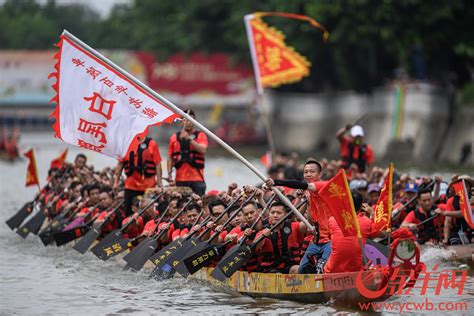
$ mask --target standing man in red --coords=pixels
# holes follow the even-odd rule
[[[374,163],[374,155],[370,144],[364,143],[364,131],[362,127],[358,125],[353,126],[349,124],[345,127],[340,129],[336,134],[336,136],[340,143],[340,152],[342,161],[342,165],[344,169],[350,168],[352,164],[357,165],[359,172],[365,172],[368,167]],[[350,136],[345,136],[345,133],[349,131],[350,129]]]
[[[137,136],[137,140],[132,143],[132,148],[128,156],[119,162],[116,168],[114,183],[114,189],[118,189],[120,178],[124,169],[127,176],[125,181],[124,200],[124,208],[126,217],[132,215],[132,202],[135,196],[143,195],[147,188],[162,187],[162,181],[161,158],[158,145],[154,140],[148,137],[143,137]]]
[[[175,182],[176,186],[189,186],[194,192],[200,196],[204,195],[206,188],[206,184],[204,178],[204,169],[205,155],[207,151],[208,143],[207,136],[202,132],[195,130],[191,121],[184,118],[182,130],[172,135],[169,142],[168,159],[168,174],[171,181],[170,186]],[[195,119],[195,113],[189,109],[184,111]],[[173,182],[173,167],[176,172],[176,174]]]

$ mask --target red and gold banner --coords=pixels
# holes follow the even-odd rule
[[[276,87],[280,85],[299,81],[310,73],[309,69],[310,65],[309,61],[285,43],[285,37],[282,32],[270,26],[261,20],[261,16],[280,16],[308,21],[313,25],[324,30],[325,38],[327,38],[327,31],[314,20],[304,16],[286,13],[274,12],[259,12],[245,16],[245,20],[254,68],[258,89],[261,94],[264,87]]]
[[[345,173],[344,169],[341,169],[319,192],[320,196],[328,206],[337,223],[346,237],[351,236],[356,236],[361,238],[361,234],[359,225],[353,203],[352,196]]]
[[[393,178],[393,172],[394,170],[393,163],[390,163],[389,168],[389,172],[387,176],[384,181],[383,187],[382,187],[379,198],[374,209],[374,216],[373,220],[374,224],[374,228],[378,231],[389,229],[391,228],[391,221],[393,202],[393,192],[392,188]]]
[[[462,213],[464,218],[472,230],[473,228],[474,230],[474,216],[473,211],[471,207],[464,180],[463,180],[453,184],[453,188],[458,196],[459,196],[459,202]]]
[[[24,153],[24,157],[28,158],[28,164],[27,169],[25,186],[38,185],[39,187],[39,179],[37,169],[36,161],[33,148],[32,150],[31,148],[30,150]]]
[[[66,159],[68,151],[68,148],[66,148],[60,155],[51,162],[50,169],[55,169],[53,168],[59,169],[62,167]]]

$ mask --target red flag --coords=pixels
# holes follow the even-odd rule
[[[394,169],[392,163],[390,163],[389,168],[389,173],[385,179],[379,198],[374,209],[374,229],[378,231],[389,229],[391,228],[391,221],[393,202],[393,192],[392,188],[393,178],[393,173]]]
[[[299,81],[304,77],[309,75],[309,70],[310,64],[305,57],[301,55],[285,43],[285,38],[283,34],[273,27],[271,27],[261,20],[261,16],[280,16],[308,21],[313,25],[324,30],[326,39],[328,32],[318,23],[309,17],[293,14],[277,12],[258,12],[245,16],[245,21],[257,85],[260,95],[265,87],[276,87],[282,84],[290,83]]]
[[[470,227],[472,229],[474,229],[474,216],[473,211],[471,207],[464,180],[463,180],[453,184],[453,188],[458,196],[459,196],[459,202],[460,206],[463,216]]]
[[[351,193],[345,173],[344,169],[341,169],[319,192],[320,196],[328,206],[331,212],[342,231],[345,237],[354,236],[361,238],[361,234],[358,220],[355,211]]]
[[[93,49],[72,35],[64,31],[59,44],[59,52],[53,57],[57,60],[56,71],[49,76],[57,79],[53,87],[57,94],[51,101],[57,104],[52,116],[55,120],[53,127],[56,136],[65,142],[118,159],[124,158],[137,140],[137,136],[147,135],[149,126],[158,125],[164,122],[172,123],[178,116],[152,94],[149,88],[135,80],[127,73]]]
[[[63,165],[66,159],[68,151],[68,148],[66,148],[62,153],[51,162],[50,169],[54,169],[55,168],[60,169]]]
[[[38,185],[39,187],[39,177],[38,177],[36,161],[33,148],[24,153],[24,156],[28,158],[29,159],[27,169],[25,186]]]
[[[270,151],[268,151],[260,157],[260,160],[263,165],[268,168],[269,167],[272,165],[272,155]]]

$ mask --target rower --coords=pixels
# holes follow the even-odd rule
[[[76,217],[82,217],[89,213],[90,209],[91,206],[99,203],[99,196],[101,187],[97,184],[93,184],[89,186],[88,185],[87,190],[88,202],[86,207],[84,207],[77,213]],[[94,216],[98,213],[99,209],[100,208],[96,208],[90,215],[90,218]]]
[[[193,229],[193,225],[196,221],[201,211],[201,207],[196,203],[192,203],[187,206],[185,211],[183,214],[185,215],[186,221],[185,227],[180,230],[179,234],[173,233],[173,237],[172,239],[174,240],[178,238],[184,238],[188,236],[189,232]]]
[[[393,206],[392,217],[392,224],[393,228],[398,228],[408,214],[412,211],[416,209],[417,203],[416,197],[418,192],[418,185],[413,182],[408,182],[404,189],[404,196],[402,200],[397,203]],[[405,203],[409,202],[410,201],[412,202],[404,207]]]
[[[433,202],[432,194],[430,189],[420,189],[418,193],[418,201],[419,207],[408,214],[403,221],[400,227],[406,227],[416,232],[418,244],[430,243],[430,244],[439,242],[439,233],[436,227],[438,227],[438,220],[434,218],[436,207]],[[431,218],[431,220],[424,222],[424,221]],[[419,224],[423,222],[423,224]]]
[[[99,215],[97,219],[94,223],[95,226],[98,226],[104,222],[110,212],[112,212],[111,207],[114,201],[113,198],[113,194],[111,190],[107,189],[102,189],[100,195],[99,193],[99,197],[100,205],[99,206],[102,211]],[[124,215],[124,213],[120,210],[111,214],[109,219],[102,229],[102,235],[106,235],[116,229],[120,228]],[[123,200],[124,191],[120,191],[117,195],[117,200]]]
[[[473,232],[470,228],[461,211],[460,199],[459,195],[455,195],[447,200],[446,211],[440,210],[436,212],[445,217],[443,236],[443,244],[447,245],[452,244],[467,244],[472,243],[472,236]],[[454,177],[453,182],[464,180],[469,200],[470,198],[471,207],[473,207],[472,196],[473,198],[472,190],[474,186],[474,180],[467,175],[463,175]]]
[[[256,238],[263,234],[266,237],[257,245],[256,250],[260,257],[259,263],[263,272],[280,273],[289,273],[290,269],[296,272],[297,266],[300,260],[299,253],[299,249],[300,245],[298,241],[302,239],[307,230],[306,224],[299,222],[294,222],[286,221],[280,225],[277,229],[272,232],[268,226],[256,234]],[[277,201],[272,203],[269,212],[269,225],[275,224],[287,214],[289,210],[284,203]]]
[[[132,238],[136,237],[141,234],[144,228],[144,219],[142,216],[138,216],[138,210],[142,207],[146,206],[146,203],[142,203],[143,197],[140,195],[134,197],[132,201],[132,205],[131,209],[134,214],[129,216],[122,221],[122,227],[135,217],[134,223],[129,226],[124,232],[123,236],[126,238]],[[147,212],[154,209],[150,207]]]
[[[297,189],[305,190],[310,203],[310,216],[313,223],[318,223],[319,227],[319,240],[313,240],[308,247],[299,265],[298,273],[322,273],[324,265],[329,257],[331,249],[331,243],[329,237],[329,233],[328,220],[330,215],[330,211],[325,203],[319,196],[318,191],[326,185],[328,181],[319,181],[322,170],[321,164],[315,158],[308,158],[304,165],[303,170],[304,181],[290,180],[280,180],[266,179],[266,185],[270,187],[275,185],[280,186],[285,186]],[[316,265],[312,266],[310,258],[316,259]]]

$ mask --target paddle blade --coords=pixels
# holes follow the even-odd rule
[[[79,253],[84,254],[89,248],[92,244],[100,235],[102,230],[99,228],[94,227],[88,231],[81,240],[80,240],[75,244],[73,248],[79,252]]]
[[[181,259],[185,257],[189,252],[191,250],[195,248],[200,242],[198,238],[193,238],[186,241],[182,242],[181,246],[175,246],[178,248],[171,253],[168,253],[168,257],[166,258],[167,253],[160,250],[159,252],[150,258],[150,259],[156,266],[152,273],[150,276],[156,279],[170,278],[175,272],[174,267],[181,263]],[[184,274],[188,273],[185,267],[183,273]],[[158,255],[161,253],[160,257]]]
[[[234,246],[224,258],[220,260],[214,270],[211,274],[211,276],[222,282],[229,278],[244,265],[247,260],[252,256],[254,244],[250,245]]]
[[[22,222],[27,218],[30,213],[31,202],[28,202],[14,215],[6,221],[6,224],[13,230],[21,225]]]
[[[98,258],[105,261],[114,256],[128,249],[128,244],[131,240],[127,238],[126,239],[122,238],[122,231],[119,229],[113,231],[106,236],[95,246],[91,250]]]
[[[22,238],[26,238],[29,233],[37,234],[43,223],[46,218],[46,214],[45,214],[44,210],[41,210],[37,213],[28,221],[21,227],[17,230],[17,234],[21,236]]]
[[[83,236],[90,230],[90,226],[84,225],[83,225],[64,231],[58,232],[53,234],[53,237],[58,247],[68,243]]]
[[[186,268],[191,275],[193,274],[202,268],[207,266],[211,263],[213,259],[217,257],[219,253],[219,249],[223,246],[221,245],[212,245],[208,244],[208,246],[203,248],[199,251],[196,252],[182,260]]]
[[[133,257],[136,252],[144,246],[146,245],[143,238],[136,237],[129,242],[129,244],[128,248],[131,249],[129,248],[135,247],[121,259],[127,262],[129,261],[131,257]]]
[[[183,259],[184,260],[192,256],[209,247],[209,243],[206,241],[202,241],[204,242],[200,242],[195,245],[191,245],[191,247],[185,252],[186,249],[181,249],[180,254],[182,254],[182,256],[178,257],[177,255],[175,261],[168,260],[168,263],[171,263],[172,268],[182,276],[185,277],[189,276],[189,271],[184,263]]]
[[[48,228],[46,229],[45,229],[41,232],[40,232],[38,236],[39,236],[44,246],[48,246],[50,244],[54,241],[53,234],[53,230],[52,228]]]
[[[47,227],[40,232],[38,236],[39,236],[44,245],[44,246],[48,246],[50,244],[54,242],[54,234],[62,230],[65,226],[62,221],[63,221],[63,217],[57,216]]]
[[[150,238],[142,242],[146,244],[138,250],[134,255],[130,257],[125,269],[131,269],[135,271],[139,271],[153,254],[154,254],[157,248],[157,242],[154,238]]]

